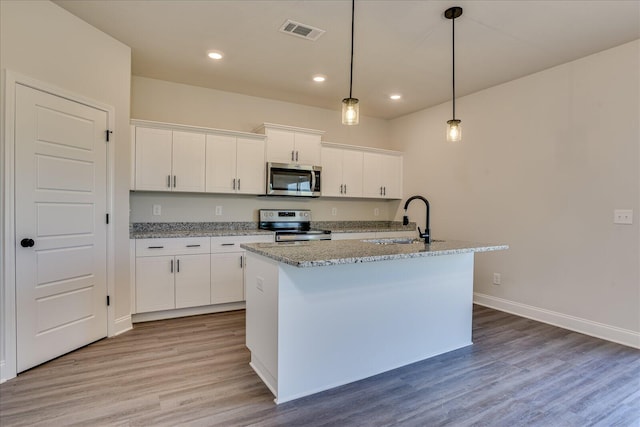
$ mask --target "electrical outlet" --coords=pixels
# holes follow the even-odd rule
[[[633,210],[629,210],[618,209],[614,210],[614,223],[617,224],[632,224],[633,222]]]
[[[152,213],[154,216],[158,216],[161,215],[161,205],[154,204],[152,209]]]
[[[335,207],[334,206],[331,210],[331,214],[332,216],[336,216],[337,214],[337,208]]]
[[[215,215],[217,216],[221,216],[223,211],[222,210],[222,206],[216,206],[215,209]]]
[[[496,285],[501,285],[501,274],[499,273],[493,273],[493,284]]]
[[[379,215],[379,208],[374,208],[374,217],[380,216]]]

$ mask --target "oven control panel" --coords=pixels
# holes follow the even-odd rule
[[[260,209],[259,212],[260,222],[307,222],[311,221],[311,214],[310,210],[290,210],[268,209]]]

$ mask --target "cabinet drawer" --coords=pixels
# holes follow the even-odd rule
[[[186,238],[136,239],[136,257],[150,256],[171,255],[206,254],[210,253],[210,237],[196,237],[194,238]]]
[[[245,251],[240,246],[240,244],[245,243],[268,242],[274,242],[274,236],[270,234],[264,235],[233,236],[211,237],[211,253],[219,253]]]

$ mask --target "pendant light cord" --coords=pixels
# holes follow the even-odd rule
[[[350,87],[349,98],[352,98],[352,93],[353,71],[353,62],[354,40],[354,18],[355,4],[355,0],[352,0],[352,12],[351,33],[351,55],[350,62],[351,60],[350,71]]]
[[[455,18],[453,18],[452,21],[452,91],[453,113],[453,120],[455,120],[455,92],[456,94],[455,87]]]

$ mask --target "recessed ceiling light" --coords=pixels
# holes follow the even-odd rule
[[[399,94],[393,94],[388,97],[392,100],[398,100],[402,98],[403,97]]]
[[[217,60],[222,59],[223,55],[221,52],[217,51],[211,51],[208,53],[208,57],[212,59]]]
[[[313,76],[313,81],[318,82],[324,82],[326,79],[327,78],[323,75],[317,75]]]

